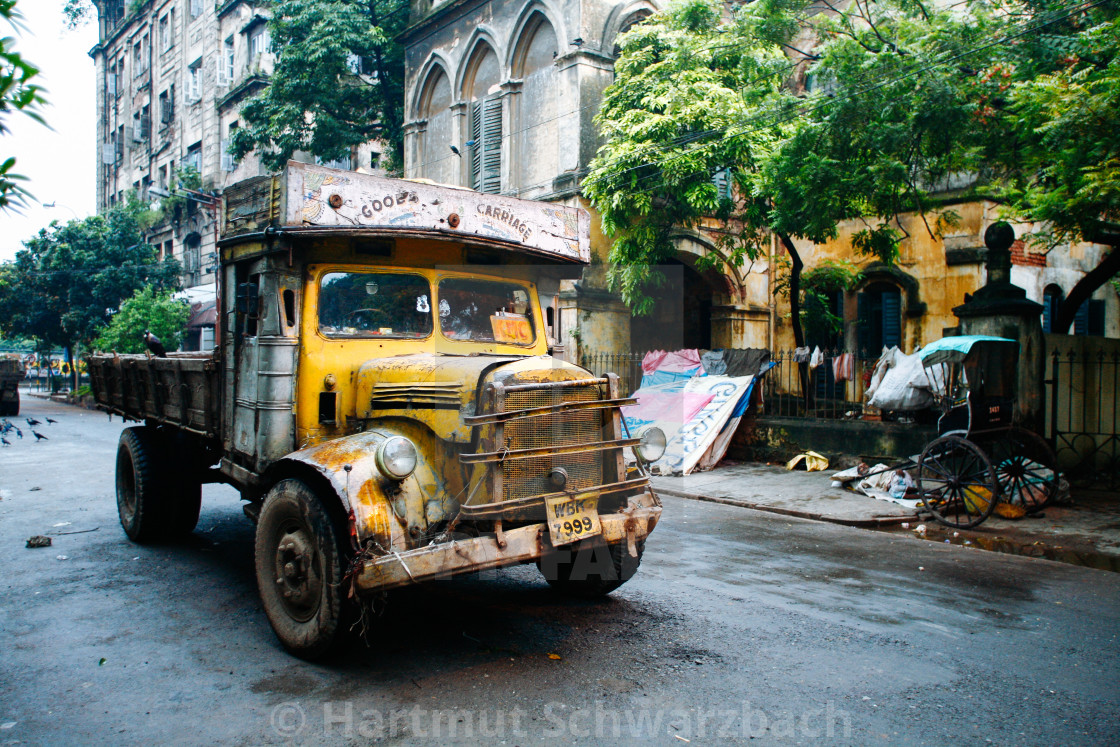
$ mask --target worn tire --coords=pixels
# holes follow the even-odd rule
[[[578,544],[574,549],[560,548],[545,556],[538,563],[538,568],[550,586],[561,593],[586,598],[595,598],[611,593],[631,578],[637,572],[644,549],[644,540],[637,543],[637,557],[630,557],[626,541],[609,546],[601,541],[588,541]]]
[[[197,525],[200,513],[202,483],[199,477],[201,468],[196,451],[183,433],[166,436],[163,446],[165,450],[168,480],[167,492],[168,512],[165,536],[169,539],[178,539],[191,534]]]
[[[275,485],[265,497],[256,532],[255,563],[259,592],[266,616],[285,650],[303,659],[316,660],[328,655],[343,638],[352,609],[342,581],[349,560],[340,540],[346,535],[333,520],[327,508],[313,489],[299,479],[286,479]]]
[[[162,540],[166,536],[168,521],[168,506],[165,476],[160,472],[163,453],[162,444],[155,430],[146,426],[126,428],[120,435],[116,466],[116,491],[118,511],[121,525],[128,537],[133,541],[142,544]]]

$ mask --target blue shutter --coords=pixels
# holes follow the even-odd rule
[[[1082,303],[1075,315],[1074,324],[1074,335],[1081,336],[1090,334],[1089,329],[1089,300]]]
[[[873,343],[871,331],[871,300],[866,293],[862,292],[857,295],[857,323],[859,352],[861,356],[877,357],[880,351],[871,349]]]
[[[882,333],[883,345],[889,348],[893,346],[901,347],[902,343],[901,332],[901,298],[898,290],[891,290],[882,292]]]

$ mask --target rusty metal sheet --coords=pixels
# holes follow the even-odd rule
[[[587,264],[590,260],[590,217],[586,210],[549,203],[484,194],[459,188],[384,178],[356,172],[336,170],[314,165],[290,162],[286,168],[286,213],[283,219],[287,225],[361,228],[387,228],[396,230],[423,229],[454,234],[466,240],[473,236],[502,242],[509,250],[555,261]]]
[[[494,535],[431,545],[406,552],[394,552],[366,562],[355,577],[355,585],[359,593],[380,591],[460,574],[532,562],[553,549],[549,541],[547,526],[541,523],[504,531],[501,544]],[[641,503],[632,500],[631,506],[623,512],[599,516],[602,529],[601,537],[609,544],[625,542],[631,547],[648,536],[658,522],[662,510],[651,493]]]

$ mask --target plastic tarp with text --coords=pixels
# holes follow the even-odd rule
[[[633,394],[639,404],[622,409],[630,433],[635,435],[649,426],[657,426],[665,432],[667,441],[666,453],[650,467],[658,474],[688,474],[698,467],[702,469],[711,468],[723,457],[736,425],[749,404],[755,377],[702,376],[689,379],[643,387]]]

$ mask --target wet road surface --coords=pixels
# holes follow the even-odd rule
[[[101,414],[27,398],[18,423],[26,436],[0,451],[0,744],[284,744],[590,744],[890,744],[1103,745],[1120,743],[1120,575],[670,497],[636,578],[602,602],[571,601],[552,594],[532,566],[440,583],[394,595],[369,648],[357,642],[330,664],[306,664],[280,650],[261,610],[252,574],[253,530],[231,488],[207,485],[198,529],[187,544],[145,548],[128,542],[117,522],[113,482],[115,446],[122,424]],[[35,443],[23,418],[46,415],[60,422],[34,428],[49,439]],[[49,548],[25,549],[28,536],[59,532]]]

